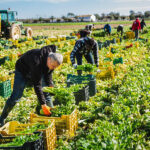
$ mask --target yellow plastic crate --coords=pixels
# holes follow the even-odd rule
[[[58,46],[58,48],[62,48],[64,45],[64,43],[59,43]]]
[[[127,33],[126,31],[126,37],[129,39],[134,39],[135,35],[136,34],[132,31],[128,31]]]
[[[43,132],[44,144],[44,149],[47,150],[54,150],[56,145],[56,139],[57,141],[56,133],[55,122],[54,120],[50,120],[51,122],[50,126],[47,127],[47,129],[41,129],[37,131],[41,131]],[[0,133],[5,136],[12,136],[21,134],[23,133],[17,133],[23,131],[28,127],[30,127],[34,125],[34,123],[24,124],[22,124],[16,121],[11,121],[13,122],[9,122],[5,124],[1,129],[0,127]],[[41,123],[48,124],[48,120],[46,120]]]
[[[111,78],[114,79],[115,75],[115,73],[112,66],[108,66],[110,67],[100,67],[98,68],[102,71],[99,73],[97,73],[96,78],[99,79]]]
[[[76,40],[75,42],[75,40],[71,40],[70,43],[70,45],[75,45]]]
[[[63,58],[63,63],[71,63],[70,59],[70,55],[71,51],[69,52],[64,53]]]
[[[56,42],[57,41],[57,37],[50,37],[48,40],[52,42]]]
[[[75,136],[75,132],[78,127],[77,113],[77,109],[76,109],[69,115],[63,115],[60,117],[52,117],[40,116],[36,114],[30,114],[30,122],[33,123],[39,122],[42,123],[47,120],[51,120],[51,119],[55,120],[56,128],[56,134],[59,136],[63,135],[68,137],[72,137]]]

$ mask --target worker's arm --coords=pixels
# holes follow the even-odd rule
[[[104,32],[106,28],[106,24],[104,27]]]
[[[50,70],[49,72],[44,74],[44,78],[46,83],[49,87],[53,87],[54,86],[52,77],[53,71],[54,70]]]
[[[34,66],[33,68],[32,66],[33,70],[31,73],[31,76],[34,87],[35,92],[38,98],[40,104],[43,105],[45,104],[45,99],[42,89],[42,72],[39,67]]]
[[[73,50],[70,55],[70,58],[72,65],[75,64],[75,56],[77,52],[81,49],[82,49],[83,45],[83,42],[80,40],[78,40],[75,45]]]

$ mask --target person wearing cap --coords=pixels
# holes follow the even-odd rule
[[[89,24],[85,26],[85,30],[89,31],[93,31],[91,30],[94,29],[94,24]]]
[[[145,25],[146,27],[146,24],[143,18],[141,22],[140,21],[141,29],[142,33]]]
[[[38,102],[40,103],[41,107],[41,109],[43,109],[44,114],[48,116],[51,115],[50,108],[51,107],[53,107],[53,102],[52,104],[51,98],[49,94],[42,91],[42,87],[46,86],[51,87],[53,87],[52,74],[53,70],[59,66],[63,61],[63,57],[60,53],[56,53],[56,46],[54,45],[50,45],[48,46],[43,47],[40,49],[33,49],[28,51],[21,56],[17,61],[15,67],[15,73],[13,91],[10,97],[6,102],[4,108],[0,117],[0,126],[4,125],[5,118],[6,119],[10,112],[23,95],[23,92],[28,82],[30,82],[33,86],[36,94],[38,98]]]
[[[111,33],[111,28],[110,24],[106,24],[104,27],[104,32],[108,33],[109,36]]]
[[[120,32],[122,37],[123,33],[123,25],[119,25],[117,28],[117,32]]]
[[[70,59],[74,68],[77,68],[77,65],[82,65],[82,57],[84,56],[88,63],[93,64],[95,60],[95,64],[98,68],[99,64],[98,55],[98,46],[97,42],[93,39],[89,37],[88,38],[89,32],[90,31],[82,30],[81,29],[80,34],[81,38],[80,39],[76,41],[74,48],[71,53],[70,55]],[[82,72],[78,70],[78,74],[81,75]],[[75,59],[76,57],[77,63],[76,65]],[[94,60],[92,55],[92,54],[94,55]]]
[[[92,31],[94,28],[94,24],[90,24],[85,26],[85,30],[89,31],[90,34],[88,35],[91,36],[92,32]]]
[[[135,18],[137,19],[133,22],[132,27],[132,29],[135,33],[135,39],[137,40],[139,37],[139,30],[141,29],[141,25],[139,19],[140,18]]]

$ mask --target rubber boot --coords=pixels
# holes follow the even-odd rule
[[[5,104],[5,106],[2,113],[0,117],[0,127],[1,127],[5,124],[5,120],[12,109],[13,109],[14,105],[11,105]]]

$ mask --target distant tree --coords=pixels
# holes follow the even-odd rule
[[[52,22],[54,21],[55,17],[53,16],[51,16],[50,19]]]
[[[38,23],[38,20],[37,19],[33,19],[33,23]]]
[[[101,15],[101,20],[103,20],[104,19],[106,15],[103,13]]]
[[[130,10],[130,15],[134,15],[136,13],[132,10]]]
[[[120,14],[118,13],[114,13],[114,19],[117,20],[120,18]]]
[[[69,18],[68,17],[67,22],[73,22],[73,20]]]
[[[110,12],[107,16],[108,19],[113,20],[114,18],[114,12]]]
[[[59,22],[62,20],[58,18],[56,21]]]
[[[67,21],[67,17],[65,16],[60,17],[66,22]]]
[[[136,14],[135,12],[135,16],[134,14],[135,18],[139,17],[137,18],[142,18],[143,16],[142,12],[137,12]]]
[[[78,17],[78,16],[73,17],[75,18],[77,22],[79,22]]]
[[[67,15],[67,17],[74,17],[76,15],[73,13],[69,12]]]
[[[94,14],[96,18],[96,20],[100,20],[101,18],[99,14]]]
[[[135,18],[135,12],[132,10],[130,10],[130,15],[129,16],[130,20],[136,19]]]
[[[150,11],[145,11],[144,15],[146,18],[150,17]]]
[[[40,21],[38,22],[40,22],[44,21],[43,20],[42,16],[41,18],[40,16],[38,20]]]
[[[124,20],[126,19],[126,16],[120,16],[121,19]]]

